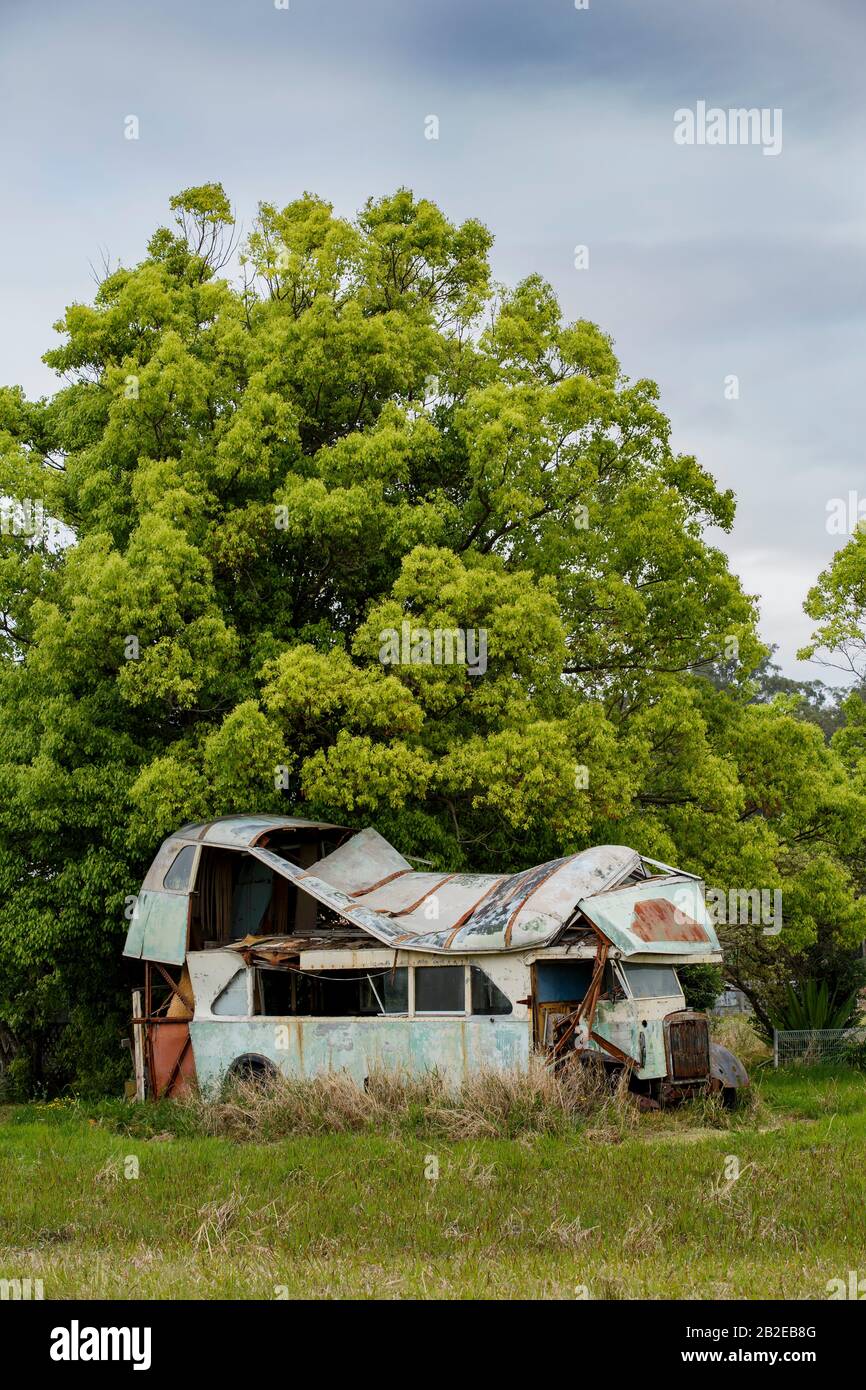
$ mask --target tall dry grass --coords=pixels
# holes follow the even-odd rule
[[[635,1125],[637,1111],[623,1079],[615,1088],[600,1070],[572,1065],[555,1074],[541,1058],[532,1058],[526,1071],[480,1071],[460,1086],[449,1085],[436,1071],[419,1076],[385,1070],[372,1072],[362,1088],[344,1071],[304,1079],[280,1075],[262,1080],[231,1081],[216,1100],[193,1091],[181,1103],[185,1112],[185,1129],[204,1135],[264,1141],[296,1136],[357,1132],[414,1133],[451,1139],[512,1138],[525,1134],[567,1135],[584,1122],[591,1122],[593,1133],[614,1139]]]
[[[758,1036],[749,1017],[744,1014],[735,1014],[713,1019],[711,1026],[713,1040],[726,1047],[736,1055],[749,1070],[772,1058],[772,1048]]]

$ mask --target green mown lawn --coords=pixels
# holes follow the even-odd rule
[[[668,1113],[644,1115],[619,1143],[586,1127],[571,1136],[449,1142],[372,1133],[308,1137],[263,1144],[197,1137],[172,1124],[173,1106],[35,1104],[0,1110],[0,1278],[41,1278],[45,1297],[272,1298],[278,1297],[601,1298],[668,1297],[825,1298],[828,1280],[866,1271],[866,1077],[855,1070],[762,1073],[759,1106],[714,1129],[699,1103]],[[433,1157],[439,1162],[439,1180],[426,1178]],[[732,1157],[739,1162],[740,1178],[729,1178]]]

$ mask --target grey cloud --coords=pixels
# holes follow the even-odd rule
[[[146,5],[84,0],[75,7],[5,3],[0,20],[0,144],[8,206],[0,233],[0,381],[22,381],[33,394],[53,388],[53,377],[38,362],[65,303],[93,292],[88,264],[105,246],[116,259],[137,260],[153,227],[166,220],[169,194],[204,179],[222,179],[247,225],[259,197],[287,200],[310,187],[350,214],[367,196],[407,183],[457,217],[478,216],[495,231],[494,272],[508,282],[537,270],[552,280],[567,315],[591,317],[613,335],[626,374],[658,379],[677,447],[696,454],[739,499],[736,528],[722,543],[765,606],[765,633],[781,643],[785,669],[795,673],[794,651],[806,637],[801,598],[838,543],[823,526],[826,500],[862,483],[866,404],[860,382],[865,306],[861,264],[866,198],[859,176],[866,121],[861,73],[866,22],[861,0],[771,3],[748,0],[593,0],[585,13],[568,0],[292,0],[289,12],[276,12],[271,0],[154,0]],[[754,148],[678,148],[673,141],[673,112],[701,98],[714,105],[780,105],[784,114],[784,153],[770,160]],[[141,141],[124,142],[121,122],[129,112],[141,116]],[[725,402],[721,383],[730,371],[741,377],[740,401]],[[441,139],[424,141],[422,121],[429,111],[441,116]],[[590,271],[573,269],[577,243],[590,245]]]

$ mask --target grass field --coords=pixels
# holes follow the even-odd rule
[[[567,1133],[520,1132],[517,1137],[451,1140],[412,1130],[312,1134],[263,1143],[202,1135],[184,1107],[56,1102],[0,1110],[0,1277],[42,1279],[45,1298],[425,1298],[825,1298],[828,1280],[866,1273],[866,1077],[854,1069],[761,1072],[755,1104],[731,1115],[697,1101],[667,1113],[635,1115],[618,1126],[584,1117]]]

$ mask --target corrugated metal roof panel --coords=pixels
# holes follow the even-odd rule
[[[454,875],[417,872],[376,830],[366,829],[305,871],[265,849],[250,849],[255,856],[344,918],[384,943],[401,949],[440,952],[495,952],[543,945],[552,940],[575,912],[578,901],[619,883],[641,865],[637,852],[622,846],[600,846],[511,875]]]

